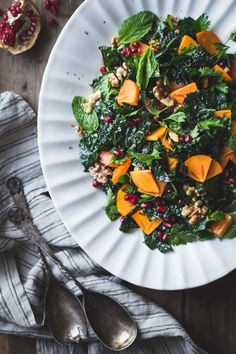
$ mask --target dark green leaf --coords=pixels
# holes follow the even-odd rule
[[[119,183],[125,184],[129,184],[131,183],[131,179],[129,174],[127,173],[123,174],[125,175],[120,176],[119,181]]]
[[[221,119],[213,118],[209,118],[209,119],[202,121],[199,123],[198,122],[198,126],[200,129],[204,129],[207,133],[208,132],[213,128],[217,127],[221,128],[224,127],[224,124]]]
[[[214,45],[218,51],[217,57],[218,59],[219,61],[219,59],[224,57],[226,53],[229,48],[229,46],[227,46],[227,45],[220,42],[215,42]]]
[[[220,210],[216,210],[207,217],[207,222],[212,222],[212,221],[216,222],[221,220],[224,219],[224,212]]]
[[[236,136],[230,136],[230,137],[227,144],[232,150],[236,151]]]
[[[88,101],[83,97],[79,96],[75,96],[72,103],[72,107],[73,113],[79,125],[87,132],[93,132],[97,130],[99,125],[99,119],[94,109],[91,113],[86,113],[83,108],[82,105]]]
[[[210,26],[210,22],[207,15],[205,14],[203,14],[200,16],[195,20],[194,19],[190,17],[184,18],[185,19],[179,21],[179,30],[181,35],[187,35],[195,38],[197,32],[206,31],[207,31]]]
[[[155,73],[157,77],[158,73],[155,71],[157,71],[158,63],[156,59],[155,58],[153,50],[150,47],[142,56],[139,62],[136,78],[137,83],[141,90],[142,89],[146,89],[148,85],[150,79],[153,75]]]
[[[151,237],[151,235],[147,236],[145,236],[145,238],[144,242],[149,248],[153,250],[158,249],[160,252],[165,253],[172,251],[173,251],[171,246],[167,243],[162,242],[158,239],[155,237]]]
[[[154,145],[152,153],[149,154],[145,153],[140,153],[132,151],[128,151],[128,155],[132,158],[133,158],[137,159],[140,163],[145,165],[146,166],[150,166],[153,160],[157,160],[161,158],[160,155],[160,153],[158,145]]]
[[[107,46],[103,46],[99,47],[100,51],[101,51],[104,65],[104,66],[110,70],[114,69],[114,67],[120,63],[121,59],[118,54],[117,50],[113,48]]]
[[[236,42],[236,31],[235,31],[231,32],[231,33],[229,37],[229,40],[231,40],[235,42]]]
[[[174,113],[165,119],[165,121],[169,121],[169,120],[179,123],[185,122],[186,118],[186,114],[183,112],[177,112],[175,113]]]
[[[148,33],[151,28],[152,27],[155,16],[152,12],[148,11],[142,11],[124,20],[120,27],[118,32],[119,36],[119,44],[128,44],[132,42],[136,41],[142,38]]]
[[[119,218],[120,214],[116,206],[116,194],[113,193],[111,189],[108,189],[107,192],[107,198],[108,198],[106,207],[105,208],[106,213],[110,220],[113,221],[114,221]]]
[[[184,225],[175,224],[172,229],[168,236],[169,241],[171,245],[175,245],[176,246],[181,244],[185,244],[189,242],[192,242],[197,240],[196,235],[192,232],[194,231],[188,231]]]

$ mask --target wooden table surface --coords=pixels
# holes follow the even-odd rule
[[[167,309],[182,324],[197,343],[204,348],[211,354],[236,354],[236,270],[223,278],[208,285],[193,289],[181,291],[156,291],[130,285],[133,289]],[[47,24],[47,20],[52,17],[42,6],[43,0],[35,0],[40,10],[42,17],[42,30],[39,39],[33,49],[25,53],[15,57],[4,51],[0,51],[0,91],[13,90],[23,96],[31,105],[37,111],[39,91],[43,72],[53,45],[63,26],[73,12],[82,1],[80,0],[60,0],[60,14],[56,17],[60,25],[56,28],[52,28]],[[17,337],[9,335],[0,335],[0,354],[35,354],[35,343],[33,339]],[[1,0],[0,7],[5,8],[9,2],[8,0]]]

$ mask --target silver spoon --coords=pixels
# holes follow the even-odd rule
[[[13,199],[21,214],[24,218],[18,226],[23,230],[24,234],[28,235],[41,251],[45,257],[47,257],[59,267],[61,271],[81,289],[84,297],[84,307],[87,319],[94,331],[100,341],[111,350],[118,351],[128,348],[133,342],[137,335],[137,326],[129,313],[122,305],[110,297],[101,293],[85,289],[79,281],[70,274],[70,273],[60,262],[49,247],[44,239],[40,235],[33,223],[30,215],[26,199],[23,190],[21,182],[18,178],[13,177],[7,180],[7,186],[11,193]],[[63,332],[69,333],[73,333],[74,320],[70,322],[70,314],[67,317],[68,320]],[[48,310],[51,320],[51,330],[56,328],[55,320],[58,321],[52,310]],[[61,291],[61,295],[63,292],[63,303],[65,308],[70,295],[74,295],[70,292],[68,293]],[[48,308],[55,305],[47,300]],[[48,293],[53,295],[53,291],[59,291],[58,290],[52,290]],[[83,322],[83,316],[81,316],[80,326]],[[11,220],[15,223],[15,219],[10,216]],[[55,300],[55,295],[49,297]],[[54,285],[51,289],[57,289]],[[60,334],[60,338],[64,337]]]

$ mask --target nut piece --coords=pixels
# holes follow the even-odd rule
[[[170,139],[175,142],[178,142],[179,141],[179,137],[178,134],[177,134],[174,132],[170,131],[169,134]]]
[[[164,99],[162,98],[167,98],[170,92],[169,88],[165,86],[164,85],[162,81],[161,80],[157,80],[156,82],[156,86],[153,87],[153,93],[156,99],[157,98],[159,100]]]
[[[89,96],[88,102],[83,104],[82,107],[83,105],[83,110],[87,113],[91,113],[95,104],[101,97],[101,93],[99,90],[95,92]]]
[[[113,36],[111,39],[111,43],[113,48],[116,48],[118,45],[119,41],[119,37],[117,36]]]
[[[83,128],[78,125],[79,126],[75,126],[74,129],[75,133],[80,136],[83,136],[84,135],[84,131]]]
[[[120,67],[118,68],[117,68],[116,72],[116,76],[120,81],[127,76],[127,71],[123,68],[125,67]]]
[[[96,162],[94,166],[89,167],[89,171],[90,175],[100,183],[105,184],[103,183],[107,183],[108,179],[108,176],[112,175],[112,171],[108,168],[102,165],[97,162]]]
[[[119,87],[120,82],[119,81],[119,80],[114,73],[110,73],[109,75],[108,73],[108,79],[110,82],[112,87]]]
[[[198,219],[198,215],[194,214],[196,215],[194,215],[189,219],[188,223],[191,224],[191,225],[196,223]]]
[[[161,99],[160,98],[160,102],[164,104],[166,106],[170,107],[174,106],[175,102],[174,98],[173,98],[169,96],[168,97]]]
[[[160,44],[160,41],[156,39],[156,40],[153,39],[149,41],[149,46],[153,48],[155,50],[157,50]]]
[[[185,205],[182,210],[181,215],[184,217],[186,217],[190,215],[193,209],[192,208],[190,205]]]

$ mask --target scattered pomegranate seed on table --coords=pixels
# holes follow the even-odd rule
[[[48,20],[48,24],[52,27],[57,27],[58,25],[58,21],[56,19],[52,18]]]

